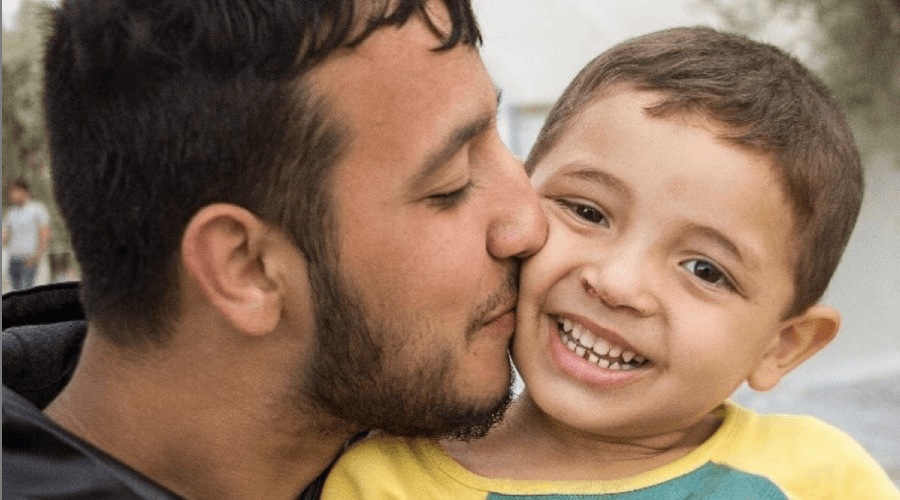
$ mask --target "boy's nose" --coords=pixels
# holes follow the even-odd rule
[[[656,299],[646,281],[648,273],[646,260],[639,255],[637,251],[629,250],[623,250],[617,255],[601,256],[597,261],[584,265],[580,271],[580,281],[585,293],[591,298],[599,300],[607,307],[611,309],[624,309],[629,310],[638,315],[645,316],[652,314],[656,308]]]

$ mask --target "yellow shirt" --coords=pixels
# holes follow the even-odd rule
[[[798,416],[760,415],[729,402],[716,411],[724,417],[722,425],[709,440],[684,457],[663,467],[624,479],[599,481],[552,481],[492,479],[475,475],[454,462],[435,441],[376,436],[359,443],[339,460],[326,482],[323,500],[386,500],[453,499],[457,500],[570,499],[576,500],[722,499],[771,499],[900,500],[900,493],[885,473],[864,449],[846,434],[812,417]]]

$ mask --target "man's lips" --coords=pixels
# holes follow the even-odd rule
[[[516,272],[510,272],[491,295],[483,302],[470,320],[467,331],[472,333],[498,322],[506,323],[511,315],[514,330],[515,316],[515,310],[518,299],[518,276]]]
[[[485,325],[489,324],[500,319],[506,315],[511,314],[509,313],[515,314],[516,305],[515,302],[510,303],[510,304],[502,306],[498,308],[493,312],[487,316],[483,323]]]
[[[486,319],[483,324],[485,327],[500,323],[506,324],[507,322],[511,322],[513,330],[515,326],[516,312],[516,304],[512,302],[512,304],[505,306],[494,313],[487,318]]]
[[[485,321],[477,331],[479,332],[486,333],[490,336],[504,336],[508,339],[512,337],[516,326],[516,316],[514,307],[510,309],[500,312]]]

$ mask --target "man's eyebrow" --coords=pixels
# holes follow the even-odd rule
[[[438,149],[428,155],[419,171],[414,177],[410,184],[413,192],[420,190],[434,175],[438,171],[468,142],[494,125],[496,121],[497,109],[496,107],[459,126],[454,130]],[[498,88],[497,93],[497,106],[499,106],[500,92]]]

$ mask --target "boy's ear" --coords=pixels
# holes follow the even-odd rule
[[[817,303],[802,314],[787,320],[770,344],[762,359],[753,370],[747,380],[749,386],[756,391],[767,391],[773,389],[786,374],[818,352],[832,341],[839,328],[841,318],[835,309]]]
[[[220,203],[205,206],[192,217],[185,230],[181,246],[182,259],[186,272],[212,306],[218,310],[227,321],[239,331],[251,336],[262,335],[273,330],[280,319],[282,304],[281,290],[267,265],[270,256],[278,253],[271,249],[273,243],[269,228],[253,214],[238,206]]]

